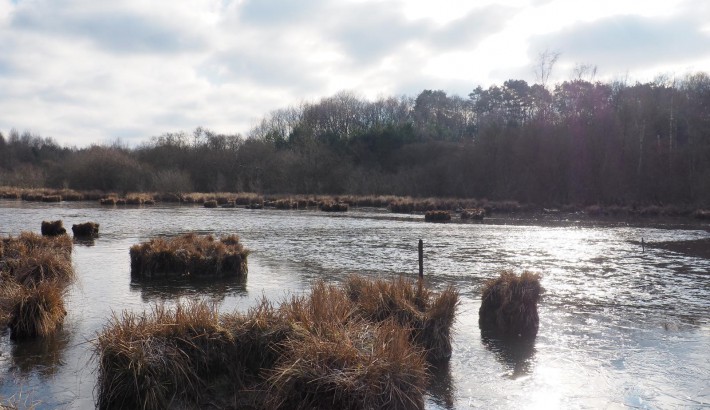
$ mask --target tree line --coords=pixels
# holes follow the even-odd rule
[[[318,100],[270,112],[245,135],[217,133],[205,128],[157,136],[132,149],[118,143],[76,148],[61,147],[51,139],[12,129],[7,135],[0,134],[0,185],[115,191],[214,192],[221,191],[296,194],[408,195],[418,197],[454,197],[508,199],[537,204],[710,204],[710,75],[698,72],[673,81],[662,76],[651,82],[628,84],[622,81],[600,82],[579,78],[547,86],[514,79],[486,88],[476,87],[466,98],[439,90],[425,90],[415,97],[385,97],[372,101],[346,91]]]

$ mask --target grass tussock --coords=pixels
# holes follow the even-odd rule
[[[207,200],[203,202],[204,209],[205,208],[217,208],[218,206],[218,201],[216,200]]]
[[[50,336],[60,327],[66,314],[63,299],[65,290],[74,279],[75,275],[71,262],[72,240],[66,235],[54,237],[41,236],[33,233],[23,233],[17,237],[1,238],[0,243],[0,324],[10,327],[12,339]]]
[[[172,310],[159,305],[149,313],[137,314],[128,312],[112,318],[99,335],[94,346],[94,357],[99,362],[97,400],[98,408],[139,408],[198,407],[206,405],[275,409],[377,408],[421,409],[428,376],[427,348],[420,338],[449,333],[457,300],[457,293],[450,289],[437,295],[402,279],[390,283],[351,277],[343,287],[316,282],[308,295],[291,296],[276,307],[265,299],[246,313],[218,314],[215,307],[202,302],[179,305]],[[431,336],[426,329],[438,334]]]
[[[492,279],[485,282],[482,292],[482,302],[479,311],[479,326],[484,330],[489,330],[506,337],[533,337],[537,334],[539,323],[537,304],[543,290],[540,284],[540,274],[525,271],[519,276],[511,271],[503,271],[498,278]]]
[[[321,211],[328,212],[344,212],[348,211],[349,207],[348,203],[342,202],[325,202],[320,205],[320,207]]]
[[[430,222],[446,222],[451,220],[451,215],[449,211],[427,211],[425,214],[425,221]]]
[[[41,234],[44,236],[55,236],[62,235],[66,234],[66,230],[63,226],[63,220],[58,220],[56,221],[42,221],[41,226]]]
[[[105,198],[101,198],[99,201],[100,205],[109,206],[116,205],[118,201],[117,198],[113,197],[107,197]]]
[[[94,222],[85,222],[87,223],[75,224],[72,225],[72,232],[75,237],[86,238],[93,238],[98,237],[99,229],[99,224]]]
[[[55,203],[61,202],[62,200],[62,196],[60,195],[46,195],[42,196],[42,202]]]
[[[483,220],[485,216],[485,209],[483,208],[472,208],[470,209],[466,209],[462,210],[461,215],[461,219],[465,220],[469,219],[478,220]]]
[[[247,262],[248,250],[242,246],[237,235],[226,236],[217,241],[212,235],[200,236],[192,233],[173,238],[157,238],[130,247],[131,267],[132,274],[141,277],[172,276],[176,275],[187,276],[193,275],[239,276],[246,275],[248,271]]]

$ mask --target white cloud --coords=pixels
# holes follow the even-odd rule
[[[84,0],[0,0],[0,132],[14,127],[57,138],[61,143],[81,145],[120,138],[134,144],[156,134],[205,126],[220,132],[245,132],[269,111],[302,101],[316,99],[347,88],[369,98],[385,95],[417,94],[424,89],[440,89],[464,96],[478,84],[485,86],[515,77],[533,81],[532,59],[545,48],[562,50],[560,69],[578,62],[598,64],[601,72],[614,75],[628,71],[633,75],[645,76],[652,71],[710,70],[707,23],[710,8],[682,0],[648,1],[602,0],[590,3],[561,0],[489,0],[476,2],[411,0],[311,0],[299,1],[255,0],[119,1],[107,3]]]

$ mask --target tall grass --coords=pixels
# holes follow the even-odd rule
[[[66,230],[63,226],[62,220],[58,220],[56,221],[42,221],[41,226],[41,234],[45,236],[53,236],[62,235],[66,234]]]

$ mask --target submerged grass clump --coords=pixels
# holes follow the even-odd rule
[[[132,274],[141,277],[188,275],[200,276],[205,275],[228,276],[239,276],[248,274],[247,259],[249,251],[243,247],[236,235],[227,236],[217,240],[211,235],[202,236],[192,233],[173,238],[157,238],[130,247],[131,269]]]
[[[290,297],[276,307],[265,299],[246,313],[218,314],[215,307],[202,302],[179,305],[171,310],[159,304],[151,313],[115,315],[95,340],[94,355],[99,363],[97,402],[99,408],[119,407],[142,408],[197,407],[205,405],[275,409],[368,408],[421,409],[428,376],[427,354],[444,342],[426,342],[427,338],[435,339],[448,338],[457,302],[457,293],[450,288],[438,295],[402,279],[391,282],[373,281],[351,277],[343,288],[317,281],[308,295]]]
[[[71,262],[72,241],[68,236],[46,237],[30,233],[23,233],[19,236],[0,239],[0,324],[8,326],[11,331],[11,338],[45,337],[51,335],[60,327],[66,314],[63,299],[66,288],[76,277]]]
[[[539,318],[537,310],[537,306],[542,290],[539,274],[525,271],[519,277],[511,271],[503,271],[498,278],[490,279],[485,282],[482,292],[482,302],[479,312],[479,325],[482,330],[490,330],[504,337],[533,337],[537,334],[539,323]]]

